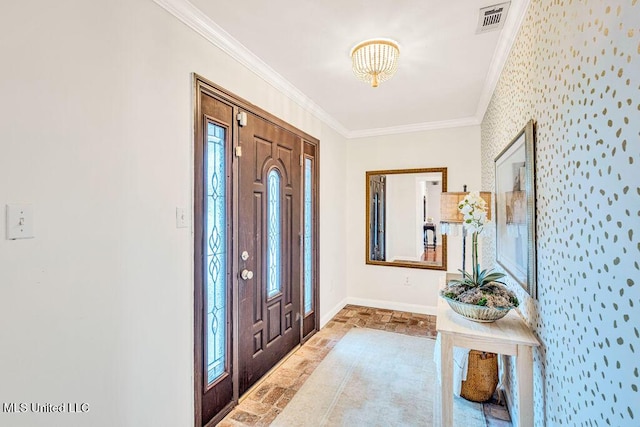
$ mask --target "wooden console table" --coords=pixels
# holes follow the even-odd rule
[[[441,389],[440,404],[436,411],[440,411],[440,416],[435,418],[440,420],[441,426],[449,427],[453,425],[453,346],[489,352],[515,356],[518,387],[518,421],[513,424],[522,427],[533,427],[533,363],[532,348],[540,345],[538,341],[516,311],[512,310],[503,318],[492,323],[480,323],[471,321],[455,313],[443,299],[439,297],[436,328],[441,338],[441,360],[440,379]]]

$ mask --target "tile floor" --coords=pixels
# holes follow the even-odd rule
[[[246,396],[240,402],[217,426],[224,427],[251,426],[268,426],[289,402],[318,365],[344,335],[353,327],[365,327],[416,336],[425,336],[435,338],[436,317],[427,315],[349,305],[347,305],[320,331],[294,353]],[[483,405],[488,427],[507,427],[512,426],[507,409],[499,404],[496,396],[492,401]]]

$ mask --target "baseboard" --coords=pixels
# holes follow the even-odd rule
[[[322,328],[343,308],[347,305],[347,298],[345,298],[337,304],[328,312],[321,317],[320,322],[320,328]]]
[[[409,312],[422,314],[435,315],[437,314],[437,307],[414,304],[400,303],[388,301],[351,297],[346,298],[346,303],[356,305],[392,310]]]

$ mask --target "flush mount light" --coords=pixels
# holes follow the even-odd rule
[[[352,66],[354,74],[357,78],[371,84],[372,87],[378,87],[379,83],[390,79],[396,71],[399,54],[399,47],[396,41],[388,39],[370,39],[362,42],[358,44],[351,50]]]

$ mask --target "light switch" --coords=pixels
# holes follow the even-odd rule
[[[34,229],[33,206],[29,204],[12,204],[6,206],[6,222],[7,232],[6,230],[7,239],[13,240],[20,239],[34,238]]]
[[[179,228],[187,228],[189,223],[188,220],[186,210],[185,208],[177,207],[176,210],[176,227]]]

